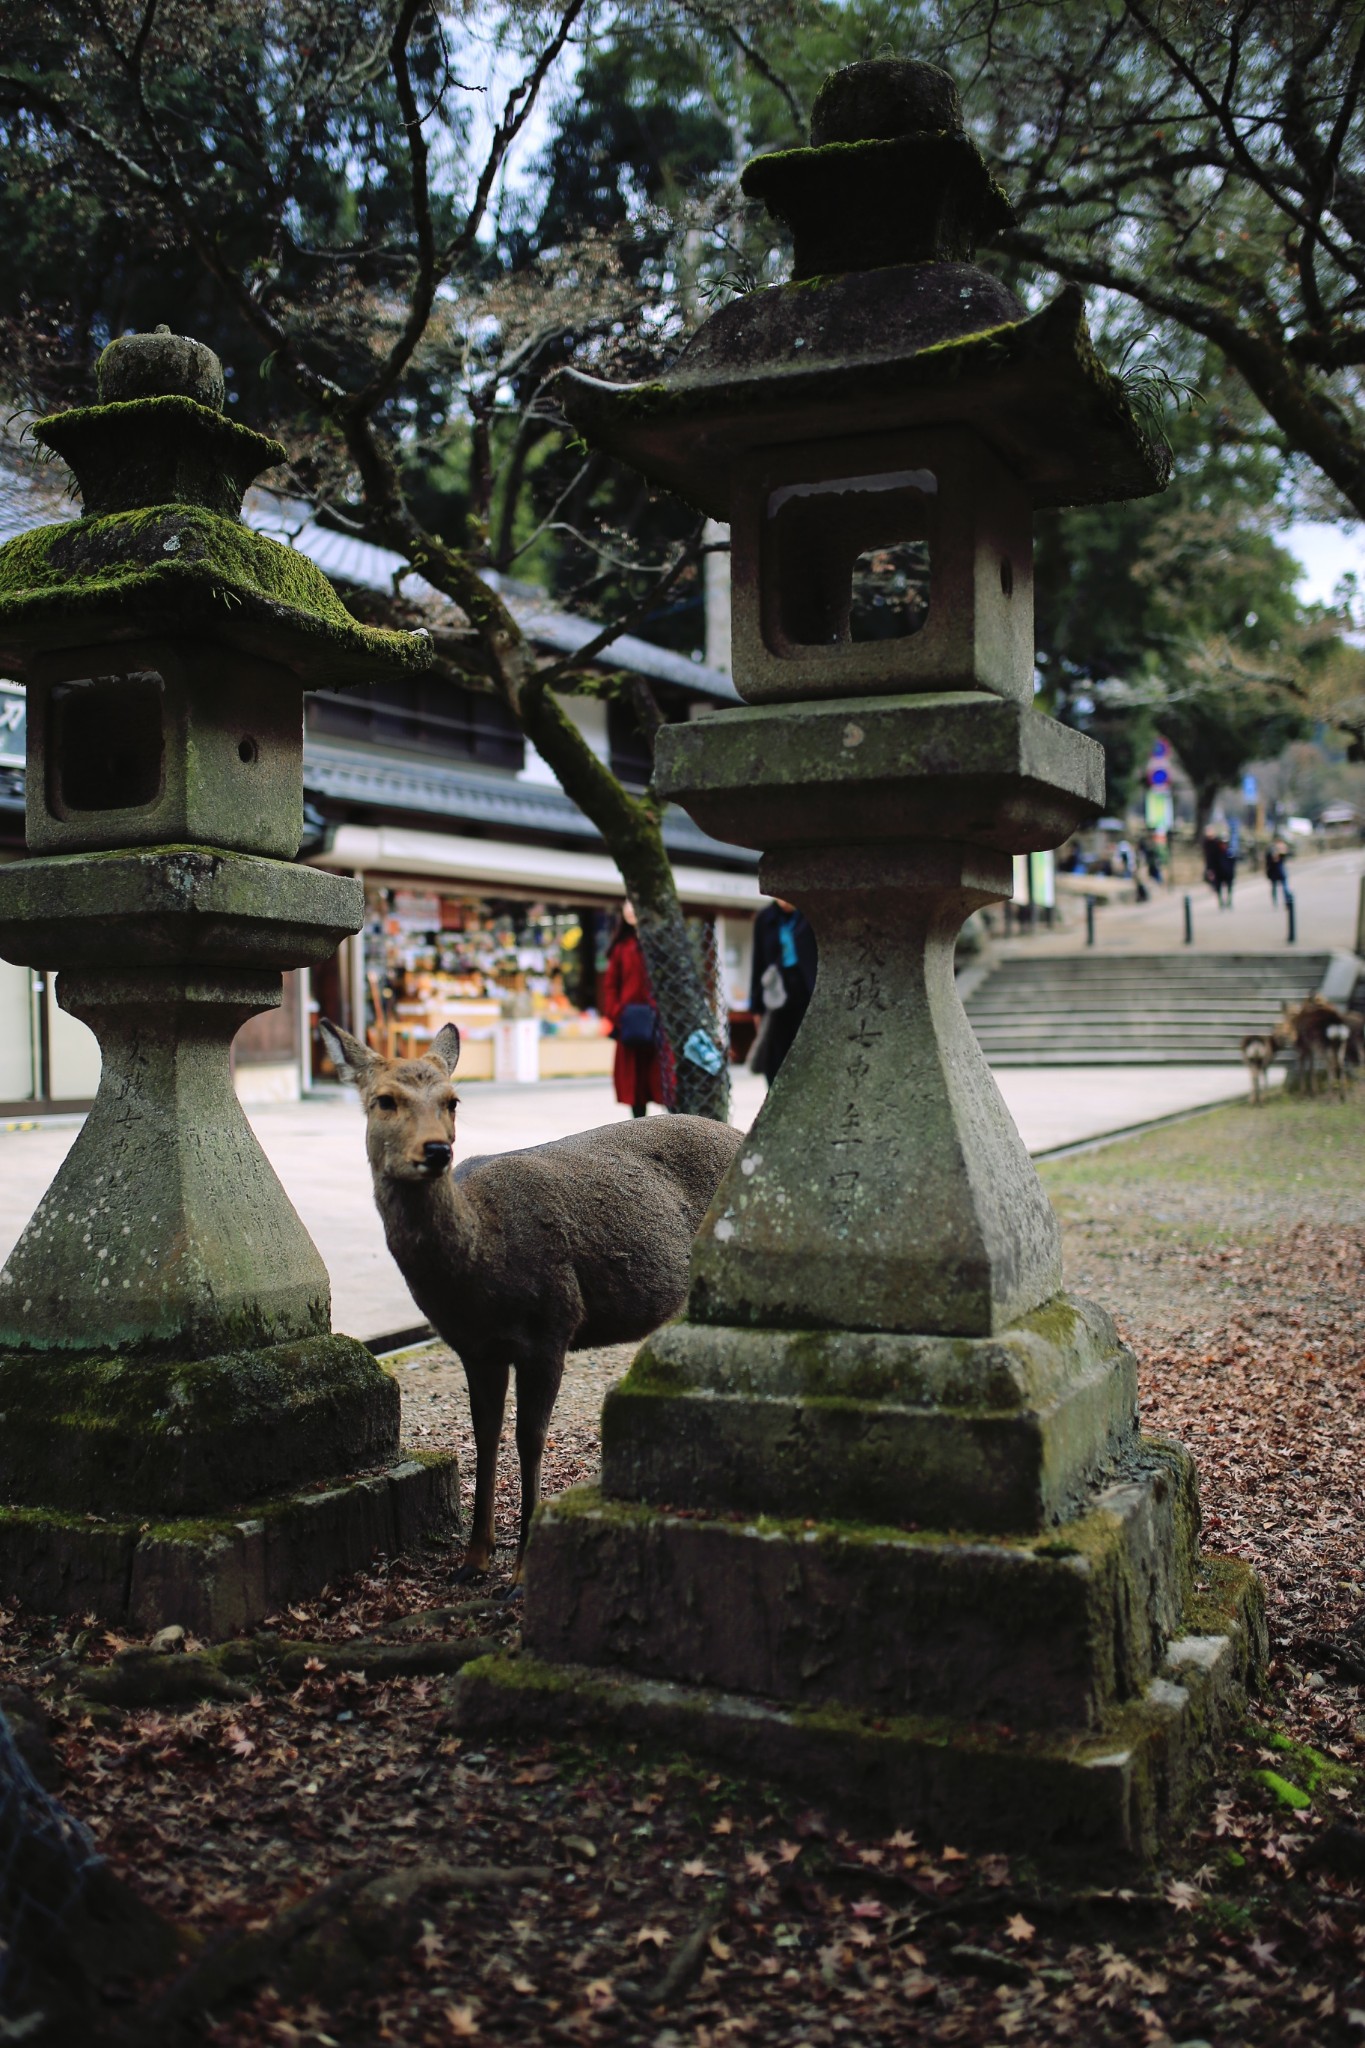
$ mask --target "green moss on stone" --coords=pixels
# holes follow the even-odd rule
[[[339,1474],[391,1457],[398,1447],[399,1392],[365,1347],[348,1338],[322,1334],[314,1338],[188,1360],[126,1355],[0,1354],[0,1497],[25,1505],[62,1510],[93,1508],[102,1513],[197,1514],[255,1496],[269,1496],[286,1484]]]
[[[1253,1781],[1270,1791],[1280,1804],[1296,1811],[1306,1810],[1312,1806],[1311,1796],[1273,1770],[1264,1769],[1252,1773]]]
[[[270,626],[277,636],[279,660],[310,671],[330,655],[363,659],[366,673],[424,668],[431,659],[427,637],[361,626],[351,617],[321,570],[300,552],[247,528],[234,518],[193,504],[168,503],[45,527],[18,535],[0,548],[0,643],[7,647],[41,647],[116,631],[192,631],[237,644],[245,628]]]

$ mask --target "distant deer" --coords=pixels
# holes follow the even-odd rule
[[[1345,1066],[1361,1064],[1365,1019],[1356,1011],[1344,1010],[1314,994],[1300,1003],[1287,1005],[1275,1034],[1278,1044],[1295,1051],[1297,1062],[1297,1087],[1308,1094],[1316,1093],[1318,1061],[1321,1055],[1328,1089],[1345,1096]]]
[[[341,1077],[356,1083],[367,1115],[366,1139],[376,1200],[389,1247],[419,1308],[461,1359],[468,1386],[476,1446],[475,1502],[461,1579],[487,1572],[493,1560],[495,1479],[510,1369],[516,1372],[516,1433],[521,1475],[520,1537],[513,1586],[519,1585],[530,1524],[538,1499],[546,1433],[569,1350],[641,1339],[679,1311],[685,1299],[691,1243],[743,1135],[728,1125],[692,1116],[668,1115],[609,1125],[528,1149],[464,1160],[452,1173],[459,1032],[445,1025],[422,1058],[387,1059],[323,1019],[323,1039]]]
[[[1328,1089],[1344,1097],[1347,1065],[1358,1066],[1362,1063],[1365,1018],[1357,1011],[1339,1008],[1316,994],[1299,1003],[1287,1005],[1274,1035],[1279,1046],[1294,1050],[1297,1062],[1296,1086],[1308,1094],[1316,1093],[1318,1060],[1321,1054]]]
[[[1251,1106],[1260,1106],[1270,1067],[1281,1049],[1272,1033],[1250,1033],[1241,1039],[1241,1056],[1247,1067],[1251,1086]]]
[[[1326,1024],[1323,1033],[1328,1089],[1344,1101],[1346,1089],[1346,1064],[1351,1035],[1351,1026],[1344,1017],[1339,1021]]]

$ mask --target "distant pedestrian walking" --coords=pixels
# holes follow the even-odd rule
[[[1289,851],[1287,844],[1283,839],[1275,838],[1265,854],[1265,873],[1270,885],[1272,906],[1277,905],[1281,891],[1288,897],[1287,862]]]
[[[788,903],[776,898],[755,919],[750,1007],[760,1018],[759,1032],[749,1061],[752,1070],[763,1075],[771,1085],[795,1038],[810,1001],[816,980],[817,956],[815,936],[805,916]]]
[[[622,908],[621,923],[609,949],[599,1000],[602,1012],[610,1024],[616,1043],[613,1077],[617,1101],[630,1106],[633,1117],[644,1117],[651,1101],[671,1108],[674,1093],[672,1052],[663,1031],[638,933],[633,906],[628,901]]]
[[[1205,881],[1213,888],[1220,908],[1232,908],[1238,858],[1230,845],[1227,827],[1223,826],[1206,832],[1204,839],[1205,867]]]

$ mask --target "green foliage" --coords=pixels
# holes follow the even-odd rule
[[[1106,745],[1111,807],[1135,798],[1152,737],[1159,732],[1174,744],[1204,812],[1250,760],[1270,757],[1305,730],[1302,645],[1313,621],[1294,594],[1299,565],[1272,540],[1281,470],[1274,453],[1249,430],[1247,396],[1210,353],[1200,373],[1206,396],[1199,408],[1166,415],[1175,468],[1172,484],[1162,497],[1046,515],[1039,520],[1035,575],[1038,658],[1047,704],[1066,720],[1082,724]]]

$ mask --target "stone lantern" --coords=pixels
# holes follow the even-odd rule
[[[1010,895],[1012,854],[1056,845],[1103,807],[1102,755],[1094,742],[1032,710],[1031,512],[1159,490],[1166,466],[1093,351],[1074,290],[1034,315],[972,260],[975,242],[1011,216],[963,126],[953,83],[932,66],[880,61],[838,73],[816,99],[810,147],[756,161],[743,180],[794,232],[794,281],[738,299],[712,317],[659,382],[622,389],[571,374],[562,401],[582,435],[732,527],[735,682],[746,706],[659,735],[655,787],[717,836],[763,850],[762,886],[808,912],[821,949],[817,987],[798,1038],[698,1237],[686,1317],[650,1339],[604,1410],[602,1484],[546,1506],[529,1545],[524,1654],[472,1667],[460,1684],[465,1725],[660,1736],[902,1823],[1055,1856],[1148,1854],[1262,1650],[1258,1585],[1244,1566],[1196,1559],[1197,1487],[1187,1455],[1137,1434],[1135,1363],[1103,1309],[1063,1294],[1058,1226],[954,991],[953,941],[967,913]],[[858,599],[868,567],[895,566],[906,589],[887,624]]]
[[[302,696],[306,688],[424,667],[427,639],[359,627],[311,562],[240,524],[242,491],[286,451],[223,416],[223,372],[208,348],[164,330],[111,343],[99,362],[101,404],[44,420],[38,437],[73,467],[84,503],[80,520],[23,534],[0,549],[0,663],[29,686],[28,860],[0,870],[0,954],[58,974],[58,1002],[96,1032],[104,1061],[96,1105],[0,1276],[0,1583],[32,1604],[222,1633],[451,1518],[456,1477],[450,1461],[398,1459],[398,1389],[359,1342],[331,1333],[328,1272],[250,1130],[232,1086],[228,1047],[243,1021],[280,1003],[282,969],[321,963],[363,920],[359,883],[292,863],[302,836]]]

